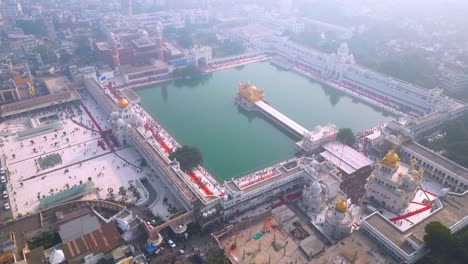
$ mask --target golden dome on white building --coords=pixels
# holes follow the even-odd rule
[[[343,200],[339,201],[338,201],[335,206],[335,210],[341,213],[345,213],[347,211],[347,207],[348,207],[346,202]]]
[[[117,104],[119,108],[125,109],[124,108],[128,107],[129,103],[127,99],[123,98],[122,98],[120,99],[119,99]]]

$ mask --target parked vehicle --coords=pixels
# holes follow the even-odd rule
[[[4,206],[5,211],[6,210],[10,210],[10,206],[9,203],[5,203]]]
[[[5,200],[6,199],[8,198],[8,193],[5,189],[5,191],[3,191],[2,196]]]
[[[171,248],[175,248],[176,246],[176,245],[173,241],[169,239],[167,242],[168,244]]]

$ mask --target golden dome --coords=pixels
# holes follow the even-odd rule
[[[423,174],[424,170],[421,166],[418,170],[418,172],[421,176]]]
[[[396,154],[394,149],[391,149],[385,156],[383,160],[384,164],[385,164],[391,167],[395,167],[399,165],[400,160],[399,156]]]
[[[373,179],[374,181],[375,177],[373,174],[370,174],[369,178],[368,176],[368,180],[372,181]]]
[[[405,194],[405,191],[402,189],[400,189],[400,193],[403,194]]]
[[[117,104],[119,108],[126,108],[129,104],[128,100],[124,98],[120,98],[122,99],[119,99]]]
[[[347,203],[343,200],[339,201],[338,201],[335,206],[335,210],[342,213],[345,213],[347,209]]]
[[[398,175],[399,177],[403,177],[404,175],[404,174],[400,172]]]
[[[417,162],[418,161],[414,158],[412,159],[411,160],[411,164],[414,166]]]

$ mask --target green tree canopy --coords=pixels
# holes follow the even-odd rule
[[[430,264],[436,264],[440,263],[443,264],[448,263],[455,264],[468,263],[468,253],[466,249],[468,245],[468,231],[467,229],[455,235],[452,235],[450,229],[439,222],[431,222],[425,226],[425,231],[424,240],[427,246],[431,251],[429,255],[422,259],[419,263]]]
[[[447,251],[451,246],[453,241],[450,230],[439,222],[431,222],[425,226],[425,230],[426,234],[424,236],[424,240],[429,248],[436,253],[443,253]]]
[[[62,64],[66,64],[70,62],[72,58],[72,56],[66,52],[64,51],[63,50],[60,54],[60,61]]]
[[[174,77],[185,77],[196,78],[201,76],[201,72],[200,71],[195,65],[191,64],[190,64],[185,67],[175,69],[173,72]]]
[[[346,144],[350,146],[352,146],[355,144],[356,140],[356,138],[352,129],[348,128],[340,128],[337,135],[337,139],[341,142]]]
[[[222,256],[214,256],[207,259],[202,263],[204,264],[231,264],[230,260],[224,255],[220,255]]]
[[[190,146],[185,145],[177,149],[169,155],[169,159],[172,160],[176,159],[179,163],[182,170],[190,170],[199,165],[203,163],[203,158],[201,153],[198,148]]]
[[[36,20],[17,20],[16,23],[17,26],[23,29],[24,33],[27,34],[43,35],[47,33],[47,27],[43,19],[38,19]]]

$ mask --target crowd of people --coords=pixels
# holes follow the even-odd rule
[[[222,193],[222,190],[220,186],[212,177],[202,166],[199,166],[192,171],[198,176],[200,181],[213,192],[215,190],[217,190],[218,193]],[[200,173],[201,175],[203,177],[200,177]]]

